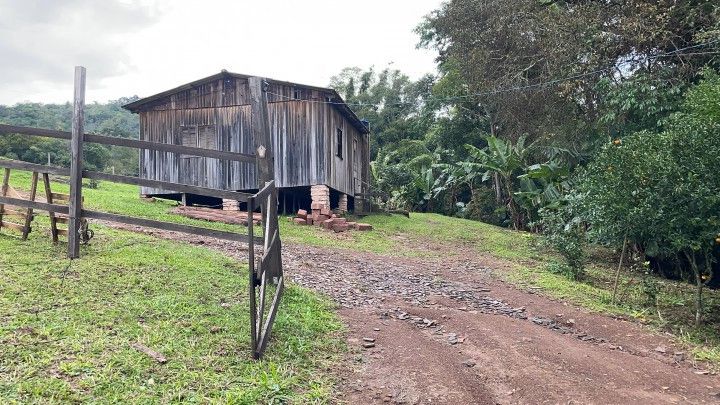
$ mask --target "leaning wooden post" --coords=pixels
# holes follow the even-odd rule
[[[258,188],[261,189],[269,182],[274,180],[274,158],[271,129],[268,109],[267,86],[265,79],[258,77],[249,77],[248,81],[251,99],[251,129],[255,147],[257,167]],[[271,203],[262,213],[263,219],[263,223],[266,227],[267,239],[271,238],[276,229],[276,221],[269,221],[268,215],[277,216],[277,192],[271,194],[268,198]],[[267,207],[264,203],[260,207]]]
[[[68,258],[74,259],[79,257],[80,243],[80,237],[79,232],[81,223],[82,197],[83,144],[84,128],[84,111],[86,79],[86,68],[79,66],[75,66],[74,89],[73,115],[72,126],[72,135],[70,145],[71,158],[70,177],[70,192],[69,211],[68,234]]]
[[[262,189],[265,183],[274,179],[274,158],[272,148],[272,143],[267,100],[266,83],[264,79],[259,77],[250,77],[248,80],[251,97],[251,131],[253,138],[257,161],[257,168],[258,188]]]
[[[263,78],[257,77],[249,77],[248,82],[250,91],[251,111],[251,129],[256,155],[256,172],[258,183],[258,188],[261,189],[270,181],[274,180],[274,159],[272,147],[272,140],[267,100],[267,94],[266,89],[267,83]],[[260,204],[262,210],[263,226],[269,224],[268,211],[265,204]],[[274,231],[273,227],[264,229],[271,236]]]

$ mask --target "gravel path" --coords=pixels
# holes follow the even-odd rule
[[[348,327],[347,341],[352,350],[336,371],[340,378],[339,401],[361,404],[376,403],[518,404],[535,403],[720,403],[720,378],[694,363],[667,336],[654,333],[634,323],[591,313],[568,304],[509,286],[492,275],[511,270],[511,265],[470,250],[467,246],[444,246],[445,257],[400,257],[285,244],[283,257],[289,281],[325,294],[338,304],[338,312]],[[206,246],[245,261],[246,248],[234,243],[129,227],[124,228]]]

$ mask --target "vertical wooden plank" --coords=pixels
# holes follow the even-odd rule
[[[274,179],[274,163],[272,143],[266,90],[267,84],[263,78],[257,77],[250,77],[248,80],[251,98],[251,133],[255,148],[257,167],[256,171],[258,188],[260,189],[264,187],[266,183]],[[261,209],[264,224],[268,223],[268,205],[262,202]]]
[[[9,167],[4,169],[4,174],[3,178],[2,185],[0,188],[0,196],[7,196],[7,194],[9,183],[10,171]],[[2,219],[4,212],[4,204],[0,204],[0,229],[2,226]]]
[[[54,244],[58,242],[58,236],[57,223],[54,212],[49,212],[51,235]],[[52,194],[50,185],[49,174],[47,173],[43,173],[43,180],[47,203],[52,204],[53,202]]]
[[[28,208],[26,212],[25,220],[24,225],[22,236],[22,240],[26,240],[31,230],[30,226],[33,218],[33,208]],[[32,172],[31,187],[29,198],[30,201],[35,201],[38,181],[39,172]]]
[[[84,127],[84,113],[86,78],[86,69],[78,65],[75,69],[74,90],[73,113],[71,147],[70,190],[68,234],[68,258],[73,259],[79,257],[80,243],[79,232],[81,221],[82,199],[82,176],[83,164],[82,159]]]
[[[256,303],[255,282],[256,278],[255,269],[254,244],[254,227],[253,214],[255,207],[255,203],[254,198],[250,197],[247,202],[248,220],[248,248],[249,294],[251,337],[251,349],[253,358],[257,359],[259,357],[257,351],[257,314]]]
[[[267,101],[266,83],[263,78],[255,77],[250,77],[248,80],[251,96],[251,134],[254,144],[257,160],[257,166],[258,188],[262,188],[266,183],[274,179],[274,161]]]

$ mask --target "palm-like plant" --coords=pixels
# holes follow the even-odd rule
[[[515,194],[516,174],[525,166],[525,162],[534,145],[525,145],[526,136],[522,136],[514,143],[492,136],[486,136],[487,147],[480,149],[472,145],[465,145],[476,166],[484,170],[482,181],[487,181],[494,177],[498,184],[496,186],[504,191],[505,203],[508,209],[514,229],[521,229],[523,225],[523,218]]]

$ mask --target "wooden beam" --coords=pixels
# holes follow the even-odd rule
[[[56,218],[54,212],[50,211],[49,214],[51,233],[51,237],[54,243],[58,243],[58,234],[57,223]],[[48,173],[44,172],[42,173],[46,199],[47,203],[51,204],[53,203],[52,194],[50,186],[50,181]]]
[[[21,170],[42,173],[52,174],[56,175],[69,176],[70,170],[66,168],[57,167],[37,164],[21,161],[8,159],[0,159],[0,167],[11,169]]]
[[[37,210],[45,211],[64,214],[68,214],[69,208],[68,206],[52,204],[34,201],[29,201],[27,200],[0,196],[0,205],[4,204],[11,205],[19,207],[31,208]]]
[[[67,131],[62,131],[29,127],[0,124],[0,134],[19,134],[24,135],[45,137],[58,139],[69,140],[71,139],[71,133]]]
[[[83,139],[86,142],[101,144],[135,148],[153,150],[204,157],[214,158],[224,160],[254,163],[256,159],[254,155],[235,152],[208,149],[178,145],[146,141],[125,138],[105,136],[93,134],[84,134]],[[70,132],[0,124],[0,134],[16,134],[46,137],[69,140],[73,137]]]
[[[170,182],[154,180],[128,176],[116,175],[105,173],[89,171],[84,171],[83,178],[108,181],[118,183],[129,184],[147,187],[157,188],[182,193],[188,193],[212,197],[230,199],[245,202],[252,194],[208,188]]]
[[[83,171],[83,178],[108,181],[118,183],[165,189],[171,191],[195,194],[221,198],[231,199],[245,202],[251,194],[225,190],[221,190],[161,181],[128,176],[116,175],[105,173],[90,171]],[[58,175],[69,176],[70,170],[65,168],[61,168],[37,164],[14,160],[0,160],[0,167],[23,170],[42,173],[46,173]],[[53,193],[54,197],[60,199],[67,199],[67,195],[61,195],[57,193]]]
[[[2,184],[0,187],[0,198],[1,198],[6,197],[9,185],[10,169],[6,168],[5,167]],[[4,211],[4,205],[2,200],[0,199],[0,229],[1,227]]]
[[[253,197],[257,200],[262,200],[262,199],[267,197],[274,189],[275,185],[274,181],[269,181],[271,182],[266,183],[264,187],[257,193]]]
[[[256,293],[255,294],[256,280],[256,275],[254,249],[254,243],[255,239],[254,232],[254,221],[251,220],[255,207],[255,197],[250,197],[247,202],[248,220],[248,260],[249,280],[248,284],[249,292],[251,347],[253,358],[257,359],[257,342],[258,338],[257,333],[257,326],[256,322],[257,318]]]
[[[32,208],[27,208],[22,238],[23,240],[27,239],[31,230],[31,223],[33,219],[33,212]],[[30,201],[35,201],[36,194],[38,182],[39,174],[38,172],[32,172],[30,196],[29,197]]]
[[[271,331],[277,312],[284,290],[284,276],[280,275],[274,296],[269,310],[268,317],[264,325],[263,325],[258,348],[257,347],[256,357],[259,358],[265,350],[270,338]]]
[[[82,177],[83,163],[84,119],[85,96],[86,80],[86,69],[78,65],[75,69],[73,113],[72,126],[72,135],[70,145],[71,162],[70,175],[70,190],[69,213],[68,236],[68,249],[67,254],[70,259],[79,258],[80,244],[79,232],[82,218]]]
[[[20,232],[24,232],[25,228],[24,226],[16,223],[4,221],[5,220],[1,221],[0,222],[0,228],[4,227],[7,228]]]
[[[153,150],[195,156],[250,163],[255,163],[255,156],[250,154],[217,150],[162,143],[115,137],[104,136],[89,134],[85,134],[84,141],[94,143]]]
[[[227,240],[238,242],[248,242],[248,235],[193,226],[159,221],[148,219],[132,217],[115,214],[86,210],[82,210],[82,216],[86,218],[93,219],[102,220],[130,225],[159,229],[168,231],[185,233],[190,234]],[[262,243],[264,238],[254,237],[255,242]]]
[[[277,259],[274,255],[281,254],[279,234],[279,230],[275,230],[270,239],[268,234],[265,238],[266,247],[260,260],[260,264],[262,271],[267,272],[270,277],[280,277],[282,274],[277,267]]]

